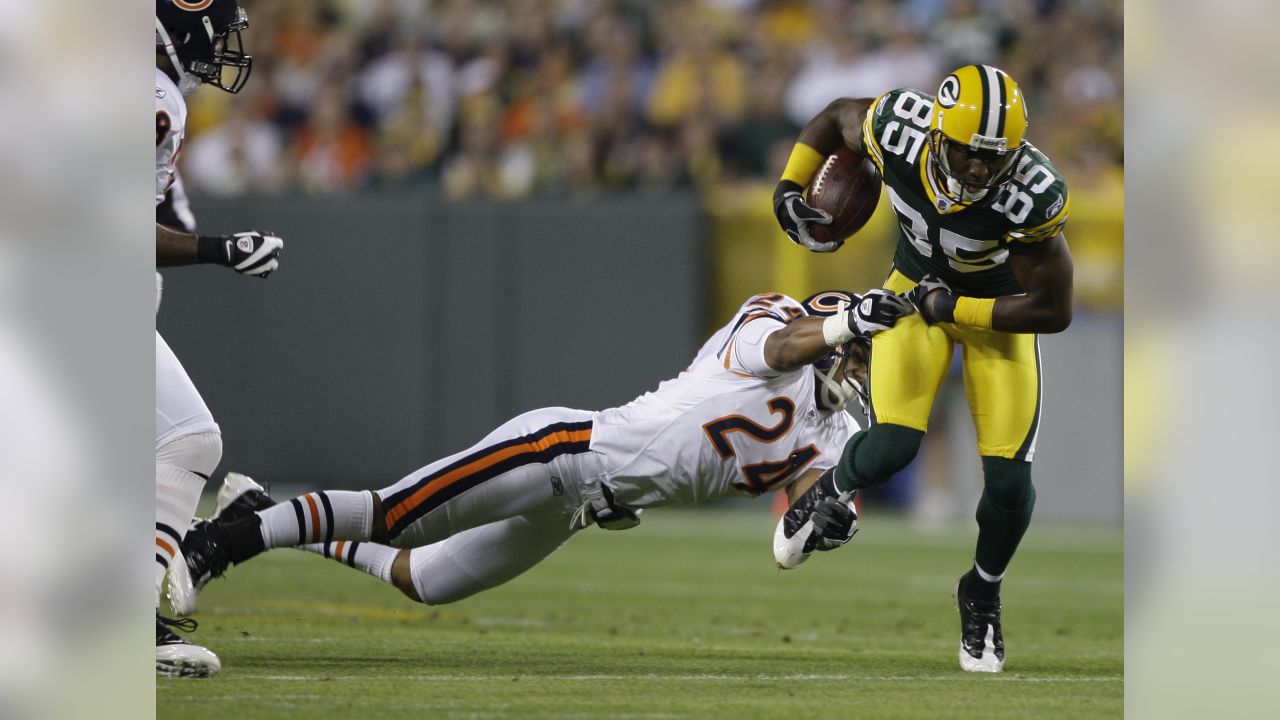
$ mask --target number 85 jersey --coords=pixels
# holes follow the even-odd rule
[[[874,101],[862,126],[861,150],[881,171],[887,194],[899,221],[901,231],[893,265],[911,280],[919,281],[927,272],[939,276],[960,294],[977,297],[996,297],[1024,292],[1006,263],[1010,242],[1037,242],[1054,237],[1065,225],[1069,204],[1067,184],[1042,153],[1029,143],[1010,181],[989,191],[989,196],[971,205],[953,204],[931,166],[929,132],[935,96],[905,87],[887,92]]]
[[[832,468],[838,461],[845,443],[859,428],[846,411],[828,411],[817,406],[814,371],[810,365],[781,373],[765,364],[763,351],[765,340],[791,320],[806,314],[799,303],[785,295],[771,294],[751,297],[727,324],[706,341],[686,371],[624,406],[596,413],[590,448],[600,455],[606,469],[606,480],[620,502],[637,507],[695,503],[733,493],[757,495],[786,485],[806,471]]]

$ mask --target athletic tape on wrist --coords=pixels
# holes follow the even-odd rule
[[[848,316],[851,311],[842,311],[826,318],[823,323],[823,333],[826,344],[830,347],[837,347],[844,344],[856,337],[856,333],[850,329]]]
[[[974,327],[991,329],[992,325],[992,320],[995,298],[976,298],[961,296],[956,298],[953,315],[956,323]]]
[[[802,188],[807,186],[825,159],[817,150],[803,143],[796,143],[792,151],[781,179],[799,184]]]

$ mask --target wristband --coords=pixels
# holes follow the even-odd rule
[[[821,165],[825,158],[818,151],[806,144],[797,142],[794,146],[781,178],[783,180],[797,183],[801,188],[806,187]]]
[[[230,266],[231,256],[230,250],[226,243],[230,242],[226,237],[216,236],[197,236],[197,262],[203,264],[216,264]]]
[[[958,324],[987,329],[991,329],[995,298],[976,298],[961,296],[956,299],[954,311],[954,321]]]
[[[823,334],[826,344],[830,347],[839,347],[856,337],[856,332],[849,327],[849,311],[837,313],[824,319],[823,324]]]

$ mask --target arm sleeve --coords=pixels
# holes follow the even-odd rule
[[[883,104],[891,93],[885,93],[874,100],[867,112],[861,130],[861,152],[864,157],[871,159],[883,176],[884,168],[883,151],[877,138],[877,130],[876,119],[883,110]]]
[[[785,323],[768,313],[759,313],[745,322],[738,330],[729,349],[727,369],[732,371],[757,377],[777,377],[782,371],[771,368],[765,360],[764,348],[768,337],[784,327]]]

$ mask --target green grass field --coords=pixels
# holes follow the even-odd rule
[[[211,680],[157,680],[157,718],[206,718],[658,718],[969,718],[1121,717],[1123,708],[1123,568],[1121,532],[1110,528],[1032,525],[1003,590],[1007,664],[1003,675],[970,675],[957,669],[958,618],[949,598],[953,582],[968,566],[975,530],[970,525],[931,533],[916,532],[907,522],[870,512],[853,544],[785,573],[774,568],[769,547],[773,520],[762,512],[661,510],[647,513],[640,528],[625,532],[585,531],[534,570],[502,587],[443,608],[416,605],[375,579],[311,554],[277,550],[213,583],[201,598],[200,629],[193,638],[220,653],[225,669]]]

